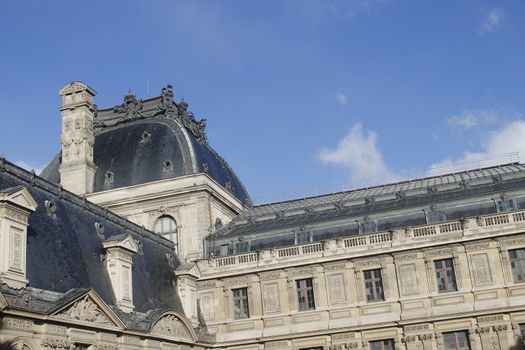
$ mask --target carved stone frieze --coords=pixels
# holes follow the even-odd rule
[[[502,315],[490,315],[492,316],[488,316],[478,317],[478,323],[490,323],[494,322],[503,321],[504,320],[504,316]]]
[[[509,328],[510,328],[508,324],[499,324],[494,327],[495,331],[499,332],[503,332],[509,330]]]
[[[116,350],[119,348],[115,345],[103,344],[99,344],[98,346],[97,344],[96,350]]]
[[[419,336],[417,335],[407,335],[403,337],[402,341],[406,343],[409,343],[419,341]]]
[[[192,340],[192,338],[188,330],[181,320],[175,315],[170,314],[162,317],[153,327],[151,332],[154,333],[183,338],[183,339]]]
[[[98,306],[89,296],[85,296],[85,297],[77,301],[70,307],[64,311],[56,316],[77,320],[102,324],[113,324],[106,315],[102,312]]]
[[[248,283],[248,276],[239,276],[241,277],[231,278],[225,279],[224,281],[226,285],[231,286]]]
[[[454,253],[454,249],[451,247],[449,248],[435,249],[429,250],[425,250],[424,253],[425,257],[430,257],[445,256],[449,256],[453,254]]]
[[[359,343],[357,342],[351,342],[349,343],[335,344],[330,346],[330,350],[342,350],[355,349],[359,348]]]
[[[344,270],[346,267],[346,263],[338,263],[340,264],[336,264],[324,265],[323,267],[324,271],[329,271]]]
[[[365,269],[371,267],[380,267],[381,265],[381,259],[377,258],[372,258],[374,259],[358,260],[357,260],[354,262],[356,269],[361,270],[361,269]]]
[[[397,262],[410,260],[414,260],[418,258],[418,254],[417,252],[415,253],[411,253],[395,255],[395,261]]]
[[[62,338],[44,337],[41,342],[41,346],[46,349],[72,349],[74,348],[74,344],[70,343],[67,339],[68,338]]]
[[[5,317],[2,320],[3,329],[4,328],[29,330],[33,330],[34,326],[34,322],[31,320],[21,319],[9,317]]]
[[[289,269],[288,274],[290,276],[295,276],[310,275],[313,273],[313,269],[310,267],[307,268],[290,270]]]
[[[277,341],[269,342],[265,343],[264,348],[267,349],[279,349],[284,347],[288,347],[288,345],[289,345],[287,340],[283,340],[281,341]]]
[[[405,326],[404,328],[404,331],[409,333],[410,332],[416,332],[425,331],[430,329],[430,325],[428,324],[418,324],[416,325]]]
[[[197,288],[200,290],[204,289],[208,289],[217,287],[217,281],[201,281],[197,282]]]
[[[484,241],[480,242],[477,242],[473,243],[465,244],[465,247],[466,251],[473,251],[484,250],[490,248],[490,241]]]
[[[499,240],[499,243],[501,247],[509,247],[523,245],[525,244],[525,236],[521,236],[516,238],[510,239],[503,239]]]
[[[434,339],[434,334],[432,333],[427,333],[419,335],[420,339],[423,341],[429,341],[433,339]]]
[[[490,333],[492,329],[492,327],[490,326],[481,326],[483,327],[478,327],[476,330],[477,333],[482,334]]]
[[[273,273],[269,273],[259,274],[259,277],[261,281],[275,280],[280,278],[281,277],[281,273],[279,272],[271,272]]]
[[[345,342],[349,340],[350,339],[355,339],[356,337],[356,333],[350,332],[346,332],[348,333],[335,334],[331,336],[332,342]]]

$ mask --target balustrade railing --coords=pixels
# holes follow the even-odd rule
[[[215,266],[220,267],[256,262],[260,259],[267,257],[282,259],[292,258],[298,256],[323,253],[327,249],[334,249],[337,243],[328,241],[329,242],[320,242],[298,245],[259,252],[254,252],[232,256],[218,257],[214,259]],[[394,236],[391,232],[380,232],[378,233],[342,238],[335,249],[344,249],[345,252],[368,247],[384,247],[385,244],[393,244]],[[411,239],[411,237],[418,239],[443,234],[459,232],[463,232],[463,227],[461,221],[452,221],[438,224],[415,227],[408,229],[406,237],[400,239]],[[525,222],[525,211],[521,212],[507,213],[480,217],[476,219],[477,225],[490,227],[512,223],[516,223]]]

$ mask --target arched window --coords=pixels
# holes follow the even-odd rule
[[[175,248],[175,253],[178,253],[178,235],[177,224],[176,220],[172,217],[167,215],[163,215],[156,220],[154,224],[154,232],[174,242]]]

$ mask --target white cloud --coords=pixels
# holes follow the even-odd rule
[[[450,158],[434,164],[429,168],[428,175],[435,175],[441,173],[453,172],[480,167],[484,167],[509,162],[513,162],[517,161],[518,155],[525,155],[525,121],[519,119],[510,123],[488,135],[479,152],[464,152],[462,156],[455,158]]]
[[[474,111],[468,110],[464,110],[461,114],[453,116],[447,119],[447,125],[453,128],[457,128],[470,129],[478,126],[482,124],[489,124],[498,121],[498,115],[495,111],[491,110],[480,110]]]
[[[18,160],[14,162],[14,164],[27,170],[30,171],[34,170],[36,174],[40,174],[43,169],[43,166],[34,166],[29,164],[22,160]]]
[[[502,24],[505,19],[505,15],[503,10],[498,8],[493,8],[487,15],[483,21],[481,25],[479,30],[481,34],[489,32],[492,32],[498,27]]]
[[[340,105],[343,106],[347,104],[348,103],[348,99],[346,95],[340,92],[336,94],[336,97]]]
[[[375,184],[392,180],[396,176],[388,168],[384,162],[382,154],[377,145],[377,133],[369,130],[364,131],[362,125],[359,123],[353,126],[348,133],[339,143],[336,149],[327,148],[318,153],[318,159],[325,164],[332,164],[348,168],[350,171],[350,179],[353,186]]]

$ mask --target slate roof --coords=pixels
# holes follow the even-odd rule
[[[447,220],[452,220],[494,213],[496,209],[493,198],[498,198],[505,193],[515,194],[521,190],[521,195],[513,197],[519,210],[525,208],[525,165],[518,163],[511,163],[503,165],[443,175],[411,180],[359,189],[256,206],[243,212],[228,224],[210,234],[208,238],[210,249],[215,255],[219,254],[218,246],[230,242],[250,240],[250,251],[295,244],[294,233],[311,231],[313,241],[359,234],[359,223],[368,218],[377,221],[377,231],[386,231],[390,229],[427,224],[425,210],[429,211],[431,206],[443,209]]]
[[[175,310],[183,312],[182,306],[175,287],[176,281],[173,271],[181,264],[174,252],[173,243],[100,207],[41,178],[0,158],[0,192],[15,187],[24,186],[30,193],[38,204],[36,211],[29,216],[27,244],[27,276],[29,283],[27,291],[35,295],[35,307],[41,305],[42,311],[55,302],[51,296],[61,297],[64,293],[91,288],[109,305],[116,305],[108,274],[105,267],[103,241],[124,234],[129,234],[139,243],[140,249],[133,257],[133,293],[135,309],[137,313],[145,313],[154,310]],[[103,230],[97,229],[95,223],[103,224]],[[3,285],[3,292],[9,293]]]
[[[204,128],[207,121],[195,119],[192,113],[187,110],[187,103],[183,101],[175,103],[170,85],[163,89],[161,96],[145,100],[138,100],[129,92],[122,105],[98,111],[95,120],[94,162],[97,166],[94,187],[95,192],[199,173],[206,173],[248,207],[252,205],[249,194],[241,181],[229,165],[208,143]],[[42,177],[56,183],[60,181],[59,169],[61,160],[59,153],[50,162],[41,173]]]

